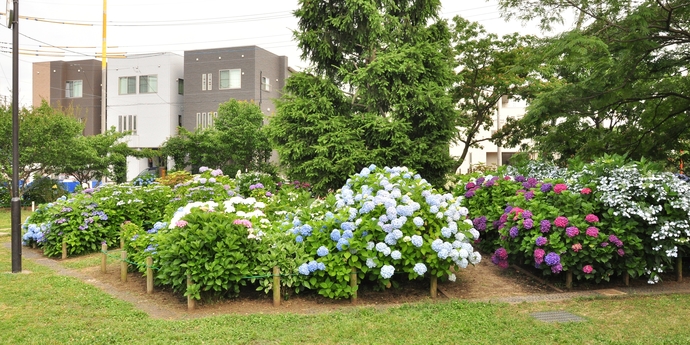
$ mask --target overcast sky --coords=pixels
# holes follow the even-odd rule
[[[297,27],[297,21],[291,14],[297,7],[297,0],[261,0],[247,1],[211,0],[108,0],[107,5],[107,38],[108,54],[133,54],[157,52],[173,52],[181,54],[186,50],[252,45],[257,45],[276,54],[288,56],[289,65],[299,69],[307,65],[299,59],[300,53],[292,39],[291,31]],[[39,54],[44,56],[20,55],[20,105],[30,106],[32,89],[31,66],[33,62],[56,60],[73,60],[95,58],[101,51],[103,8],[103,0],[19,0],[19,15],[31,19],[21,19],[19,23],[20,35],[20,53]],[[507,23],[499,17],[496,1],[443,0],[442,16],[448,18],[459,14],[470,20],[480,22],[489,31],[501,34],[516,32],[527,34],[539,34],[535,25],[523,25],[517,22]],[[0,100],[4,97],[11,101],[12,69],[11,47],[12,41],[12,31],[0,26]],[[3,15],[2,26],[6,22]]]

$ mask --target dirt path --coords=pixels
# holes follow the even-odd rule
[[[242,293],[239,298],[220,301],[204,301],[198,304],[196,310],[188,311],[185,298],[168,290],[156,288],[153,294],[146,294],[146,279],[137,273],[130,273],[126,282],[121,282],[119,263],[109,265],[105,274],[100,272],[100,267],[91,267],[80,270],[68,269],[62,265],[62,261],[43,257],[39,250],[23,248],[23,257],[52,269],[58,274],[76,278],[99,288],[115,298],[127,301],[154,318],[165,319],[183,319],[225,314],[287,313],[308,314],[321,313],[352,308],[351,300],[331,300],[309,292],[293,296],[281,302],[280,307],[273,307],[271,295],[256,292]],[[501,269],[485,260],[476,266],[471,266],[457,273],[458,281],[438,283],[438,300],[457,299],[483,301],[487,300],[513,302],[544,300],[561,300],[574,297],[594,294],[606,296],[630,293],[649,293],[690,292],[690,280],[680,283],[672,281],[660,285],[648,287],[638,280],[634,286],[626,287],[615,282],[594,287],[601,290],[588,290],[586,285],[580,286],[576,292],[559,293],[528,274],[513,268]],[[413,282],[401,289],[388,289],[384,291],[374,291],[364,288],[359,291],[358,306],[388,307],[408,303],[430,300],[428,281]]]

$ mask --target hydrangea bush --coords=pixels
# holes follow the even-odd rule
[[[473,250],[471,242],[479,238],[479,233],[466,218],[467,209],[459,205],[462,198],[455,198],[450,194],[438,194],[427,181],[403,167],[381,169],[373,165],[350,178],[339,192],[296,212],[285,226],[294,237],[295,242],[302,244],[310,258],[299,266],[299,272],[309,278],[305,285],[330,298],[347,298],[354,292],[349,283],[351,271],[355,268],[359,280],[370,280],[383,287],[396,283],[393,276],[415,279],[426,276],[447,277],[454,281],[453,267],[465,268],[469,263],[476,264],[481,260],[481,255]]]
[[[633,277],[648,275],[650,284],[659,281],[658,274],[667,270],[679,253],[687,251],[690,234],[690,189],[688,184],[673,174],[658,171],[654,165],[644,161],[628,163],[621,157],[607,156],[588,164],[574,163],[571,169],[560,169],[543,164],[533,163],[512,172],[535,173],[539,178],[526,178],[521,175],[500,178],[495,181],[513,185],[516,191],[509,188],[497,189],[486,184],[487,178],[475,178],[454,193],[467,195],[466,203],[479,230],[488,222],[486,238],[492,238],[491,231],[499,239],[487,244],[487,251],[494,253],[491,260],[504,267],[509,261],[531,264],[544,270],[546,275],[569,269],[578,279],[608,280],[610,276],[626,273]],[[496,212],[488,204],[508,205],[496,220]]]

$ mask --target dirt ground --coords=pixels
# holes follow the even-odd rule
[[[219,301],[198,301],[194,310],[188,311],[186,298],[167,289],[155,288],[153,294],[146,294],[146,280],[140,273],[128,273],[127,282],[120,282],[120,264],[116,263],[108,266],[107,273],[101,273],[99,266],[76,270],[60,269],[58,273],[66,274],[77,277],[104,290],[115,297],[131,302],[138,308],[155,318],[172,319],[192,318],[226,314],[286,313],[311,314],[353,308],[351,300],[331,300],[309,291],[282,300],[279,308],[272,305],[272,294],[252,291],[243,291],[238,298]],[[540,294],[557,294],[563,286],[555,281],[544,280],[528,270],[512,267],[501,269],[484,259],[480,264],[457,271],[457,282],[443,282],[438,284],[438,300],[456,299],[469,300],[479,300]],[[357,306],[387,307],[408,303],[431,300],[429,280],[411,282],[399,288],[391,288],[384,291],[375,291],[365,285],[361,286],[358,295]],[[621,279],[602,284],[576,283],[573,290],[610,289],[625,287]],[[63,267],[60,260],[42,258],[36,261],[47,263],[51,266]],[[672,280],[665,280],[664,285],[674,287],[674,284],[681,284],[690,288],[690,280],[686,279],[683,283],[677,283]],[[631,280],[631,286],[645,286],[647,282],[640,280]],[[41,251],[28,249],[40,255]]]

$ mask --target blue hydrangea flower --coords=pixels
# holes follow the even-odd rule
[[[354,220],[357,216],[358,213],[357,209],[353,208],[351,208],[348,210],[349,214],[348,220],[350,221]]]
[[[302,223],[299,218],[295,217],[292,222],[293,226],[296,227],[301,226],[302,224]]]
[[[413,269],[414,272],[421,276],[425,274],[427,270],[427,268],[425,264],[423,263],[416,263]]]
[[[348,239],[353,238],[353,232],[350,230],[345,230],[342,235],[341,238],[343,238]]]
[[[377,251],[383,253],[388,247],[385,243],[381,242],[380,242],[376,244],[375,247]]]
[[[160,222],[160,221],[155,223],[153,228],[157,230],[159,230],[163,228],[168,224],[164,222]]]
[[[336,242],[340,240],[341,236],[341,234],[339,230],[335,229],[331,232],[330,237],[331,239]]]
[[[331,212],[329,211],[325,213],[325,219],[328,220],[332,219],[334,216],[335,215]]]
[[[396,199],[400,199],[402,196],[402,194],[400,190],[396,188],[391,191],[391,197],[395,198]]]
[[[394,230],[394,231],[390,233],[395,237],[396,240],[402,239],[404,235],[402,231],[398,230]]]
[[[392,258],[395,260],[400,260],[402,256],[401,257],[401,252],[397,250],[393,251],[392,251],[390,255],[391,255],[391,259]]]
[[[396,208],[397,214],[403,216],[410,217],[413,215],[414,211],[412,207],[413,206],[405,205],[398,205]]]
[[[446,238],[447,238],[451,237],[452,233],[451,229],[447,227],[443,227],[441,230],[441,235]]]
[[[366,266],[370,268],[375,268],[377,266],[373,258],[368,258],[366,261]]]
[[[413,219],[413,223],[418,227],[422,227],[424,224],[424,220],[420,217],[416,217]]]
[[[391,224],[383,224],[381,227],[384,232],[389,233],[393,230],[393,225]]]
[[[375,247],[375,243],[371,241],[367,242],[367,244],[366,249],[370,251],[374,249]]]
[[[310,271],[309,272],[309,267],[307,263],[304,263],[298,267],[298,272],[303,275],[309,275]]]
[[[368,177],[370,175],[371,171],[371,169],[364,167],[359,174],[359,176],[364,177]]]
[[[375,164],[371,164],[368,168],[370,171],[374,171],[376,169],[376,165]]]
[[[342,230],[351,232],[355,230],[356,226],[355,227],[355,223],[351,222],[343,222],[340,227],[341,227]]]
[[[308,268],[310,274],[318,269],[318,263],[315,261],[313,260],[308,263]]]
[[[386,215],[388,218],[389,219],[396,219],[398,215],[397,212],[396,207],[390,206],[392,207],[388,207],[386,211]]]
[[[341,251],[350,245],[348,239],[344,238],[340,238],[337,243],[336,246],[336,248],[340,251]]]
[[[295,239],[296,243],[302,243],[303,241],[303,237],[301,235],[297,235]]]
[[[372,211],[375,207],[375,203],[371,201],[366,201],[362,206],[359,211],[360,214],[366,214]]]
[[[387,223],[389,220],[387,216],[385,215],[381,215],[378,219],[379,222],[383,223]]]
[[[407,219],[406,217],[402,217],[400,218],[394,219],[391,223],[392,228],[395,229],[399,229],[403,227]]]
[[[420,247],[423,245],[423,239],[421,236],[417,235],[413,235],[411,238],[411,242],[414,246],[419,248]]]
[[[434,213],[434,214],[439,212],[439,207],[434,205],[432,207],[431,205],[429,209],[430,213]]]
[[[381,269],[380,273],[383,278],[386,279],[390,279],[393,275],[395,271],[395,269],[393,266],[389,265],[384,265]]]
[[[388,233],[390,234],[387,234],[384,240],[387,245],[391,246],[397,244],[397,240],[393,234],[392,233]]]
[[[444,260],[450,255],[450,251],[445,248],[444,248],[440,250],[439,251],[437,255],[440,259]]]
[[[320,262],[318,262],[317,267],[318,270],[322,270],[322,271],[326,269],[326,267],[324,263]]]
[[[299,229],[299,232],[302,236],[307,237],[311,235],[313,230],[311,226],[307,224],[303,224]]]
[[[329,251],[327,247],[323,246],[322,246],[317,249],[317,254],[320,258],[321,257],[325,256],[329,254]]]
[[[440,239],[435,239],[431,244],[431,248],[436,252],[440,251],[443,243],[444,242]]]

